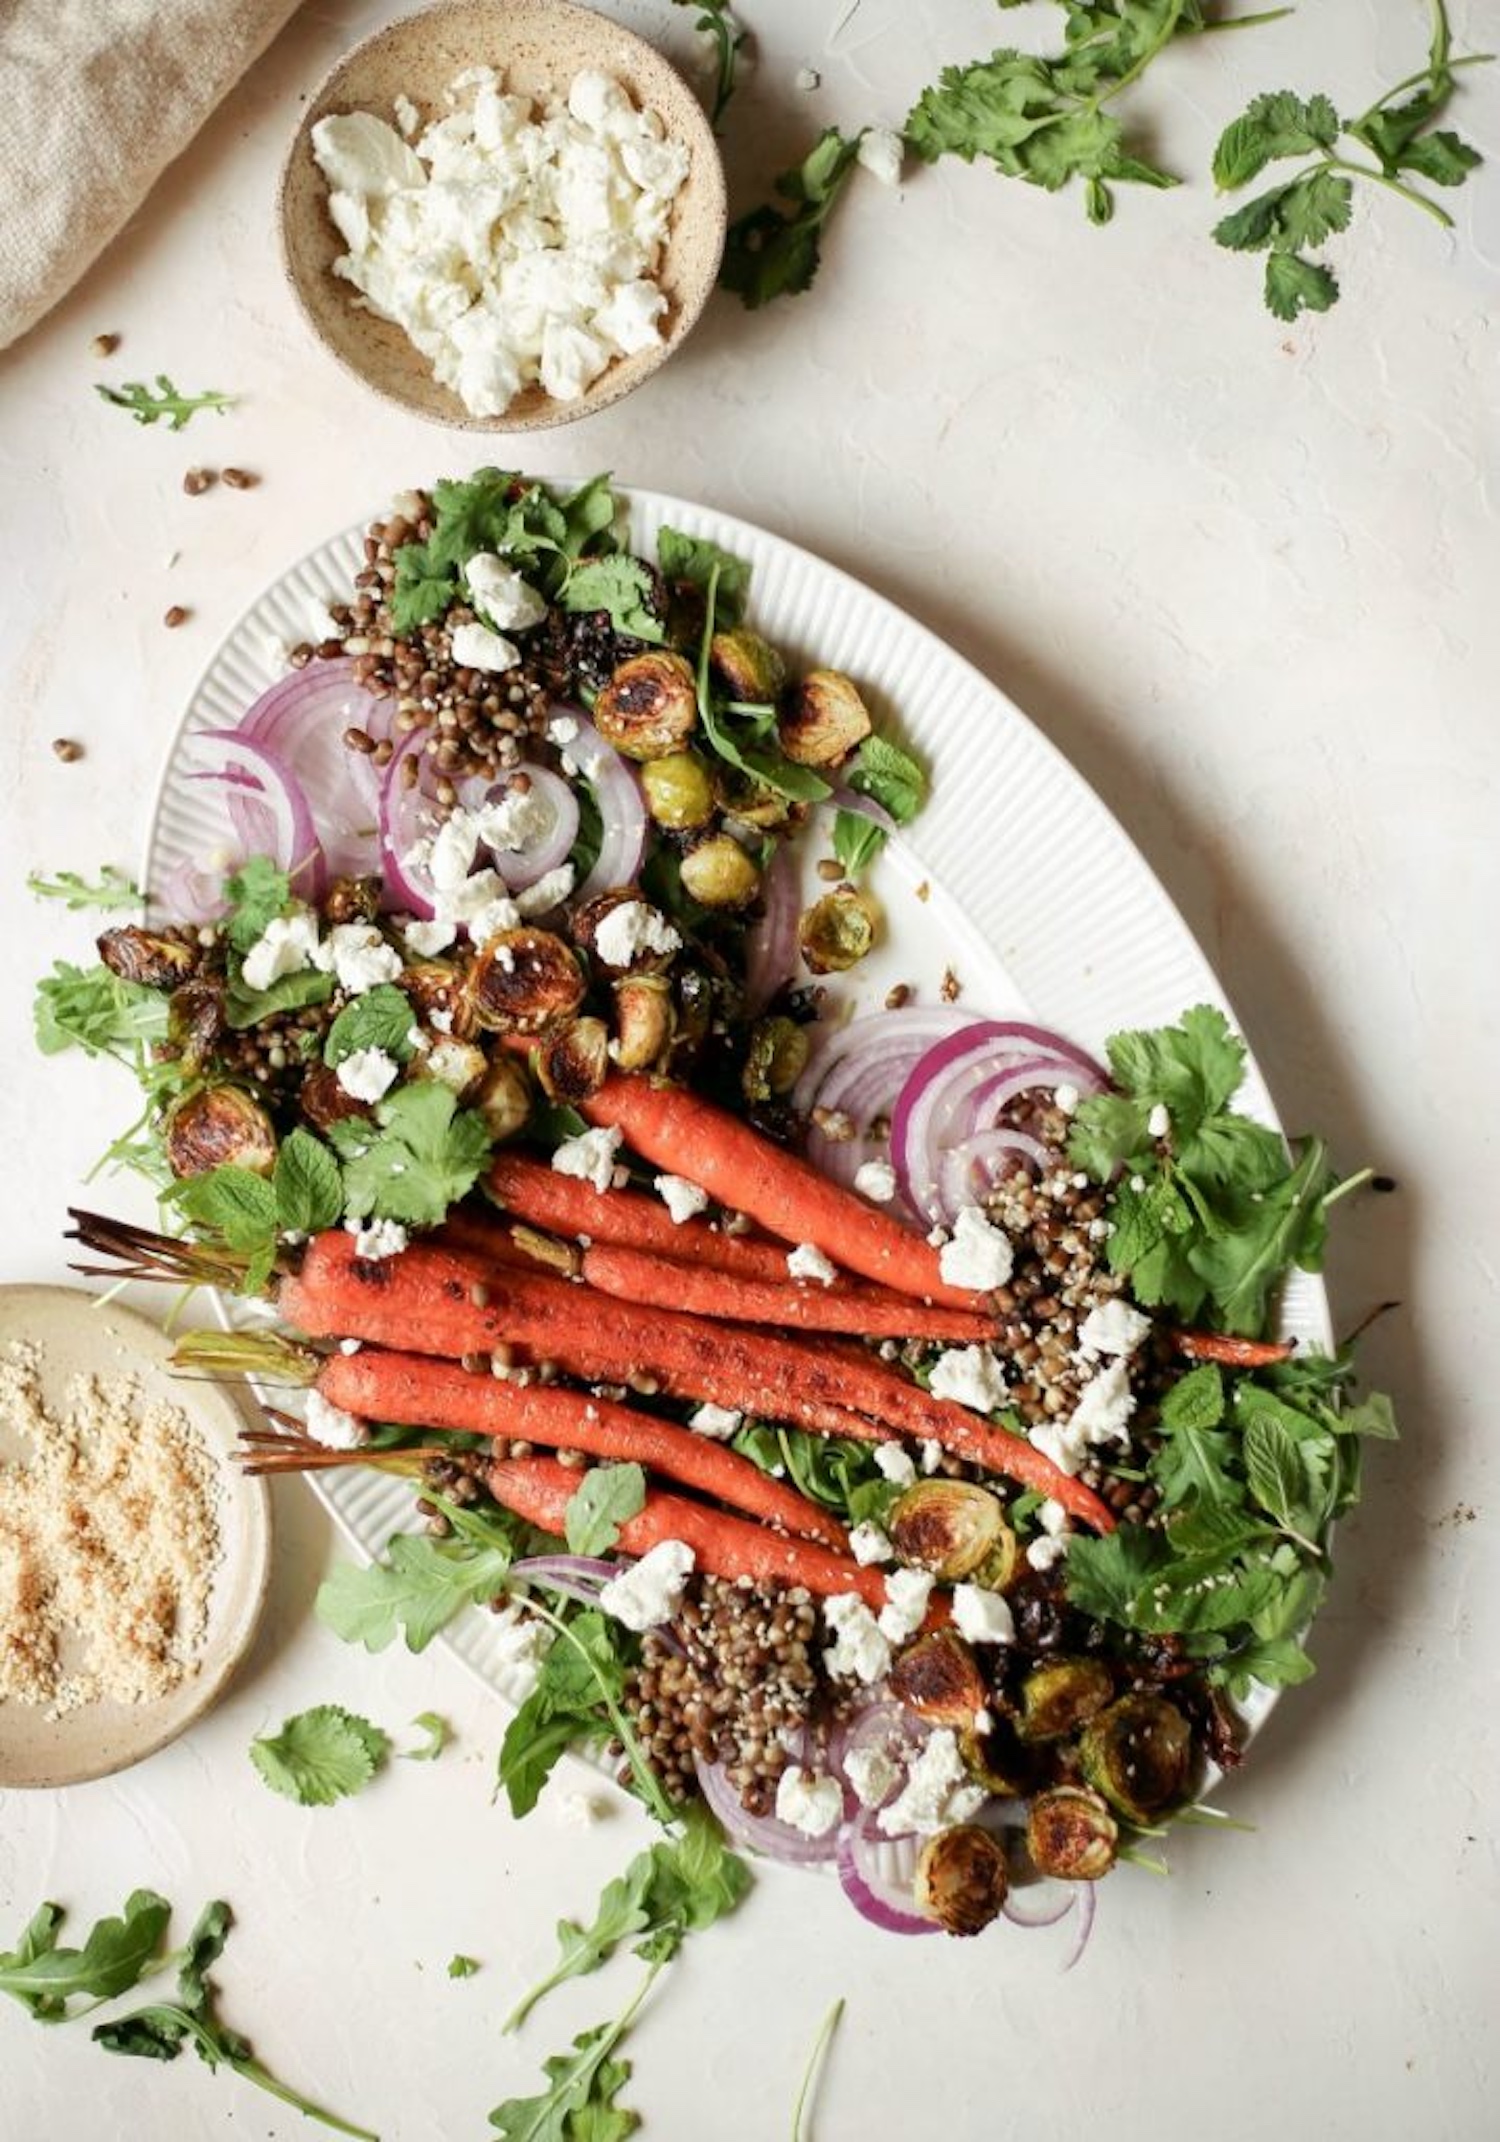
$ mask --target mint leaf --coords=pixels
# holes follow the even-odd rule
[[[287,1720],[279,1734],[255,1739],[250,1748],[252,1762],[270,1789],[305,1807],[324,1806],[357,1792],[367,1783],[388,1750],[388,1737],[366,1720],[331,1704],[307,1710]]]
[[[343,1213],[343,1188],[338,1164],[331,1152],[313,1135],[298,1125],[281,1140],[271,1181],[276,1228],[285,1233],[309,1236],[337,1225]]]
[[[845,809],[839,809],[835,816],[832,842],[835,857],[848,878],[857,877],[870,865],[885,847],[887,840],[886,830],[872,821]]]
[[[927,799],[927,777],[921,765],[909,754],[878,733],[864,739],[848,772],[848,786],[881,805],[900,826],[910,823]]]
[[[270,1180],[236,1164],[224,1164],[206,1173],[181,1181],[167,1194],[186,1219],[220,1237],[233,1250],[253,1253],[269,1243],[274,1247],[278,1226],[276,1193]]]
[[[379,1049],[402,1065],[409,1062],[415,1050],[412,1035],[417,1017],[407,996],[393,984],[379,984],[351,1001],[335,1017],[324,1040],[323,1056],[325,1064],[334,1068],[350,1056],[366,1049]]]
[[[607,1553],[618,1542],[621,1525],[644,1507],[646,1488],[645,1474],[640,1464],[597,1465],[586,1472],[568,1504],[565,1516],[566,1541],[571,1554],[597,1557]]]
[[[476,1182],[494,1142],[483,1117],[473,1110],[460,1110],[452,1092],[434,1080],[401,1085],[375,1106],[376,1130],[363,1120],[349,1119],[332,1125],[329,1136],[343,1162],[346,1211],[351,1218],[375,1216],[413,1225],[436,1225]]]
[[[1189,1429],[1210,1429],[1218,1426],[1225,1414],[1225,1392],[1222,1372],[1216,1364],[1209,1363],[1199,1366],[1177,1380],[1164,1395],[1160,1410],[1161,1428],[1170,1435]]]

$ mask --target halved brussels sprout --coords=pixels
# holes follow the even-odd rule
[[[675,1016],[668,981],[655,975],[626,976],[613,985],[616,1034],[610,1053],[621,1071],[643,1070],[658,1065],[670,1046],[675,1028]]]
[[[1039,1872],[1063,1880],[1096,1881],[1109,1872],[1115,1862],[1119,1829],[1106,1803],[1097,1793],[1082,1787],[1064,1785],[1039,1794],[1029,1805],[1027,1828],[1028,1853]]]
[[[741,1081],[746,1100],[754,1104],[789,1095],[806,1067],[812,1046],[807,1029],[790,1019],[780,1016],[758,1021],[752,1032]]]
[[[324,920],[330,927],[359,922],[374,923],[379,919],[382,887],[380,878],[372,876],[340,877],[333,880],[321,904]]]
[[[962,1730],[972,1730],[976,1714],[989,1704],[990,1694],[970,1645],[952,1629],[940,1629],[919,1637],[901,1651],[891,1667],[890,1686],[897,1699],[921,1717]]]
[[[802,959],[812,973],[819,975],[849,970],[870,952],[875,942],[879,912],[871,898],[854,887],[839,886],[805,910],[798,924],[798,941]]]
[[[434,1081],[445,1086],[461,1099],[466,1098],[484,1076],[488,1066],[488,1059],[476,1044],[438,1033],[427,1036],[429,1046],[415,1056],[410,1067],[410,1075],[416,1079]]]
[[[1003,1848],[989,1832],[973,1824],[961,1824],[937,1833],[924,1844],[916,1866],[914,1893],[918,1909],[937,1919],[949,1933],[961,1936],[977,1935],[1000,1914],[1008,1893],[1008,1873]]]
[[[585,994],[586,980],[576,955],[562,939],[546,931],[524,927],[501,932],[486,944],[469,977],[468,1003],[478,1025],[497,1031],[536,1032],[552,1021],[568,1017],[578,1010]]]
[[[1185,1796],[1191,1762],[1192,1734],[1187,1720],[1175,1705],[1160,1695],[1143,1692],[1124,1696],[1091,1719],[1080,1740],[1079,1755],[1084,1776],[1129,1822],[1147,1824]]]
[[[782,751],[796,763],[816,768],[829,768],[840,762],[871,733],[873,725],[867,709],[851,678],[839,671],[823,669],[813,671],[787,694],[777,722]]]
[[[595,897],[573,912],[569,925],[574,942],[587,951],[593,961],[607,973],[663,973],[670,967],[678,949],[663,951],[638,948],[622,959],[608,959],[602,955],[599,943],[600,928],[612,913],[622,907],[633,906],[642,910],[653,926],[665,923],[665,917],[634,885],[611,889]]]
[[[600,1018],[590,1016],[568,1021],[551,1031],[542,1042],[534,1056],[534,1068],[544,1091],[552,1101],[569,1106],[599,1091],[610,1068],[608,1028]]]
[[[1069,1735],[1107,1705],[1114,1694],[1113,1678],[1108,1668],[1098,1659],[1070,1657],[1053,1660],[1034,1669],[1022,1683],[1017,1731],[1024,1742],[1037,1743],[1060,1739]]]
[[[732,700],[764,704],[777,700],[786,682],[786,667],[781,655],[758,634],[741,626],[735,630],[715,633],[710,646],[710,661],[715,674]]]
[[[1007,1529],[1000,1502],[988,1490],[966,1482],[925,1478],[907,1489],[893,1505],[885,1526],[901,1560],[922,1567],[948,1583],[970,1576],[997,1550]]]
[[[683,750],[649,761],[643,766],[640,779],[648,813],[657,824],[678,831],[696,830],[708,822],[716,806],[713,785],[706,765],[694,752]]]
[[[350,1095],[340,1083],[335,1070],[320,1063],[311,1066],[300,1081],[297,1098],[301,1115],[318,1130],[326,1131],[336,1123],[371,1115],[370,1105]]]
[[[525,1067],[513,1057],[500,1057],[490,1063],[478,1087],[468,1098],[467,1104],[481,1115],[493,1139],[498,1143],[518,1135],[530,1121],[534,1104],[533,1091]]]
[[[595,727],[615,749],[631,759],[650,761],[678,752],[698,724],[696,678],[685,658],[666,651],[649,651],[632,657],[617,667],[595,701],[593,716]]]
[[[720,833],[701,841],[684,855],[680,866],[681,883],[691,898],[707,908],[739,908],[749,904],[760,888],[761,874],[755,861],[730,835]]]
[[[987,1722],[982,1728],[972,1722],[958,1732],[959,1751],[970,1775],[995,1795],[1005,1798],[1022,1798],[1030,1788],[1036,1774],[1036,1757],[1018,1741],[1011,1723],[986,1710]]]
[[[197,1071],[207,1066],[226,1028],[223,982],[199,977],[186,982],[172,992],[168,1007],[168,1041],[177,1051],[181,1062],[190,1070]]]
[[[104,965],[120,979],[154,988],[175,988],[195,973],[202,961],[202,948],[134,925],[107,930],[97,938],[97,950]]]
[[[207,1173],[221,1165],[231,1164],[268,1177],[275,1164],[278,1141],[269,1113],[245,1089],[228,1085],[205,1086],[179,1100],[168,1112],[163,1127],[166,1154],[172,1173],[181,1179]]]
[[[715,766],[713,777],[716,800],[727,817],[759,830],[775,829],[784,825],[798,813],[792,801],[779,792],[753,781],[737,769],[721,762]]]
[[[404,966],[398,983],[422,1021],[429,1022],[434,1011],[440,1011],[451,1020],[450,1031],[456,1034],[466,1033],[469,1023],[460,970],[452,961],[432,959],[409,962]]]

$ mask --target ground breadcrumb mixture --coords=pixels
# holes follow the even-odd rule
[[[73,1378],[58,1409],[47,1407],[39,1349],[19,1341],[0,1354],[0,1700],[47,1707],[53,1717],[102,1699],[133,1705],[161,1698],[193,1673],[205,1633],[213,1571],[220,1554],[215,1463],[183,1412],[166,1402],[146,1398],[134,1376]]]

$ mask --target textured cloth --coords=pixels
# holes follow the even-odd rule
[[[14,341],[73,285],[133,213],[165,167],[183,150],[211,111],[294,11],[296,0],[0,0],[0,348]]]

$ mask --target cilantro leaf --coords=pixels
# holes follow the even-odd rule
[[[138,424],[152,425],[165,418],[170,429],[175,432],[183,430],[194,414],[201,410],[215,410],[222,414],[234,403],[235,397],[214,390],[195,395],[181,393],[165,373],[156,375],[154,389],[142,382],[128,382],[119,388],[98,383],[94,391],[109,404],[128,410]]]
[[[1317,1669],[1298,1639],[1285,1637],[1272,1640],[1255,1640],[1236,1651],[1229,1660],[1210,1669],[1210,1677],[1225,1687],[1235,1700],[1242,1702],[1248,1698],[1255,1682],[1270,1687],[1288,1687],[1298,1685],[1311,1678]]]
[[[451,1730],[446,1720],[435,1712],[427,1711],[417,1715],[412,1726],[424,1734],[424,1742],[421,1746],[403,1751],[405,1759],[425,1762],[436,1760],[447,1746]]]
[[[262,1779],[271,1789],[305,1807],[329,1805],[360,1790],[368,1782],[388,1750],[388,1736],[367,1721],[337,1706],[324,1704],[287,1719],[279,1735],[259,1737],[251,1743],[250,1756]]]
[[[1212,169],[1216,186],[1222,191],[1235,190],[1248,183],[1273,161],[1334,147],[1340,131],[1340,117],[1330,100],[1321,94],[1305,101],[1289,90],[1255,97],[1245,112],[1225,129],[1215,150]]]
[[[1136,1598],[1166,1558],[1166,1547],[1159,1535],[1131,1526],[1120,1526],[1115,1532],[1099,1538],[1080,1536],[1073,1540],[1065,1565],[1067,1597],[1082,1612],[1130,1625]]]
[[[715,57],[714,97],[710,113],[710,122],[715,132],[735,89],[739,56],[748,39],[748,32],[740,26],[727,0],[675,0],[675,4],[693,6],[698,9],[694,27],[712,41]]]
[[[417,1017],[407,996],[395,984],[382,983],[354,998],[335,1017],[324,1040],[323,1062],[334,1069],[349,1056],[366,1049],[378,1049],[402,1065],[410,1061],[415,1049],[411,1038]]]
[[[409,1651],[419,1654],[462,1607],[499,1597],[506,1589],[512,1553],[500,1543],[478,1547],[467,1541],[397,1533],[388,1543],[384,1561],[364,1566],[337,1564],[316,1595],[315,1614],[342,1639],[374,1652],[385,1649],[401,1634]]]
[[[436,1225],[477,1180],[490,1151],[493,1139],[483,1117],[473,1110],[459,1110],[454,1093],[435,1080],[400,1085],[375,1106],[376,1131],[364,1119],[349,1119],[332,1125],[329,1135],[343,1162],[346,1211],[351,1218],[381,1217],[406,1224]]]
[[[692,537],[665,525],[658,531],[658,565],[664,579],[670,584],[687,583],[706,595],[712,573],[717,569],[717,615],[722,626],[733,627],[743,618],[751,574],[750,564],[706,538]]]
[[[478,1960],[462,1953],[456,1953],[450,1960],[447,1967],[447,1976],[451,1979],[465,1979],[476,1974],[480,1967]]]
[[[801,162],[776,176],[774,190],[789,207],[767,203],[740,217],[729,229],[719,279],[722,286],[740,296],[747,309],[756,309],[780,296],[799,294],[809,288],[819,269],[824,228],[845,189],[857,161],[861,135],[847,136],[834,126],[825,130]]]
[[[98,881],[91,883],[77,872],[62,870],[50,878],[40,872],[30,872],[26,879],[27,888],[38,898],[62,900],[70,912],[90,910],[103,911],[142,906],[143,895],[132,879],[110,864],[102,866]]]
[[[571,1554],[587,1556],[602,1556],[617,1544],[621,1524],[644,1508],[646,1485],[644,1471],[639,1464],[598,1465],[586,1471],[565,1512],[566,1541]]]
[[[461,573],[468,560],[480,552],[497,555],[536,584],[548,601],[557,599],[580,557],[612,553],[617,546],[612,533],[620,508],[607,476],[598,475],[564,498],[516,472],[486,466],[463,481],[442,480],[433,486],[433,531],[425,541],[405,543],[396,550],[392,613],[396,632],[408,635],[422,624],[437,621],[462,594]]]
[[[133,1987],[156,1960],[172,1907],[151,1890],[137,1890],[128,1897],[119,1917],[101,1919],[92,1926],[81,1948],[60,1947],[56,1938],[65,1916],[60,1906],[45,1902],[33,1916],[14,1949],[0,1954],[0,1989],[21,2003],[36,2020],[50,2022],[64,2019],[69,2001],[76,1997],[97,2001],[113,1998]]]
[[[662,622],[656,611],[656,586],[648,567],[635,557],[623,555],[588,560],[573,570],[562,592],[562,607],[570,613],[607,612],[616,631],[639,640],[658,643],[665,637]]]
[[[1326,313],[1337,299],[1339,288],[1335,275],[1323,264],[1309,262],[1294,253],[1276,251],[1267,258],[1265,278],[1265,300],[1268,308],[1277,318],[1291,322],[1304,311]]]
[[[273,920],[285,914],[293,904],[289,876],[267,857],[251,857],[225,881],[225,893],[231,905],[223,926],[229,944],[242,954],[249,951]]]

